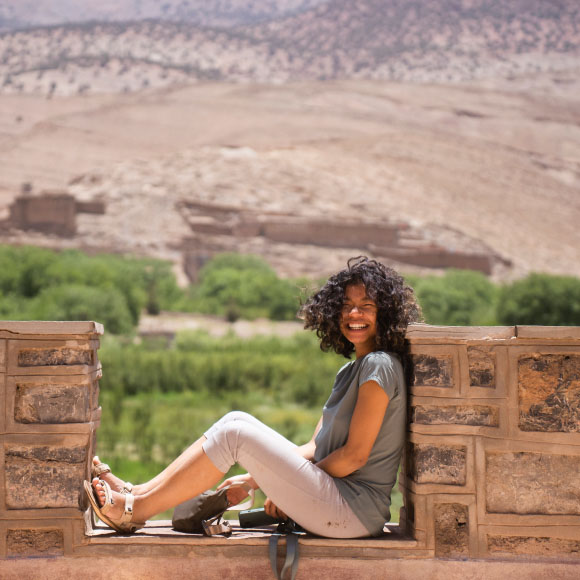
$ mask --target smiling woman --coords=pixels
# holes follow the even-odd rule
[[[352,538],[379,535],[390,518],[391,491],[395,483],[405,435],[407,407],[403,349],[406,325],[420,314],[412,292],[396,272],[373,260],[356,258],[349,261],[348,267],[332,277],[301,309],[306,328],[315,330],[324,350],[333,350],[348,357],[354,352],[357,358],[340,369],[315,431],[308,443],[298,446],[247,413],[231,412],[218,421],[162,472],[144,484],[132,486],[95,463],[95,478],[85,486],[91,503],[100,518],[118,531],[132,532],[142,527],[147,519],[184,501],[215,485],[234,464],[240,464],[248,473],[227,478],[219,487],[242,483],[248,488],[261,489],[268,497],[264,504],[267,514],[277,517],[290,517],[308,531],[325,537]],[[231,504],[238,503],[247,492],[238,485],[226,493]]]
[[[354,345],[357,359],[373,351],[376,342],[377,326],[377,307],[373,299],[367,295],[365,286],[361,284],[347,286],[345,293],[345,298],[341,313],[340,327],[343,335]]]

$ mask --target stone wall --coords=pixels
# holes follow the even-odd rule
[[[493,266],[498,257],[490,254],[466,253],[459,251],[451,251],[445,248],[439,247],[392,248],[380,247],[371,247],[373,253],[379,257],[393,259],[405,264],[410,264],[430,268],[448,268],[467,269],[481,272],[487,275],[491,275],[493,270]]]
[[[77,231],[76,214],[83,213],[101,215],[106,212],[106,204],[103,200],[81,201],[76,200],[74,196],[65,192],[44,192],[38,195],[22,195],[16,198],[10,207],[10,215],[7,225],[23,230],[32,230],[64,237],[74,237]]]
[[[377,222],[379,223],[342,220],[338,221],[284,218],[286,219],[271,219],[264,222],[262,232],[267,239],[277,242],[319,245],[329,247],[364,248],[371,244],[376,244],[382,246],[394,246],[398,244],[398,237],[400,226]]]
[[[467,558],[503,558],[522,557],[580,559],[580,327],[434,327],[417,324],[407,332],[415,365],[411,389],[409,434],[403,472],[400,483],[405,499],[401,522],[423,547],[433,551],[436,557]]]
[[[10,222],[16,227],[23,230],[34,230],[65,237],[73,237],[76,233],[76,217],[77,209],[75,197],[66,193],[57,193],[53,194],[44,194],[36,196],[19,196],[10,207]]]
[[[87,478],[100,416],[98,383],[101,373],[97,352],[102,325],[86,322],[0,322],[0,399],[3,403],[0,418],[0,557],[55,556],[72,552],[73,536],[84,533],[85,521],[81,508],[86,507],[81,492],[83,480]]]
[[[437,327],[415,324],[407,331],[414,363],[409,410],[409,433],[400,482],[405,502],[399,528],[394,526],[384,539],[353,540],[346,546],[337,541],[309,538],[300,541],[319,563],[335,545],[352,559],[447,559],[479,562],[486,560],[568,563],[580,564],[580,327]],[[101,372],[97,354],[102,326],[90,322],[0,322],[0,391],[4,412],[0,414],[0,559],[52,558],[56,556],[91,557],[103,554],[146,557],[153,560],[174,555],[191,558],[191,550],[211,549],[226,550],[226,540],[177,535],[168,530],[125,539],[101,530],[95,533],[89,521],[81,482],[88,478],[99,420],[98,383]],[[247,559],[252,540],[234,538],[229,549],[238,554],[238,565]],[[266,571],[266,541],[257,559]]]

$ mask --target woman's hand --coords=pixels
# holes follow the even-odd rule
[[[265,512],[270,516],[278,519],[287,520],[288,516],[279,508],[268,498],[265,499],[264,506]]]
[[[258,489],[259,487],[251,475],[249,473],[234,476],[223,481],[217,488],[218,490],[229,485],[241,483],[245,483],[253,489]],[[237,485],[227,490],[228,503],[232,506],[236,505],[242,502],[250,494],[242,487]]]

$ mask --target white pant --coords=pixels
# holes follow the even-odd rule
[[[337,538],[353,538],[370,536],[369,532],[356,516],[340,494],[331,476],[297,453],[297,446],[249,414],[241,412],[231,412],[214,424],[205,434],[207,440],[203,445],[204,452],[219,470],[226,473],[233,464],[238,463],[249,472],[263,491],[282,511],[308,531],[321,536]]]

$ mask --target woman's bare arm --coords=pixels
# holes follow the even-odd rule
[[[355,471],[366,464],[372,448],[380,430],[389,401],[389,397],[376,381],[371,380],[360,386],[356,405],[352,417],[347,441],[345,445],[339,448],[317,463],[319,467],[333,477],[344,477]]]

